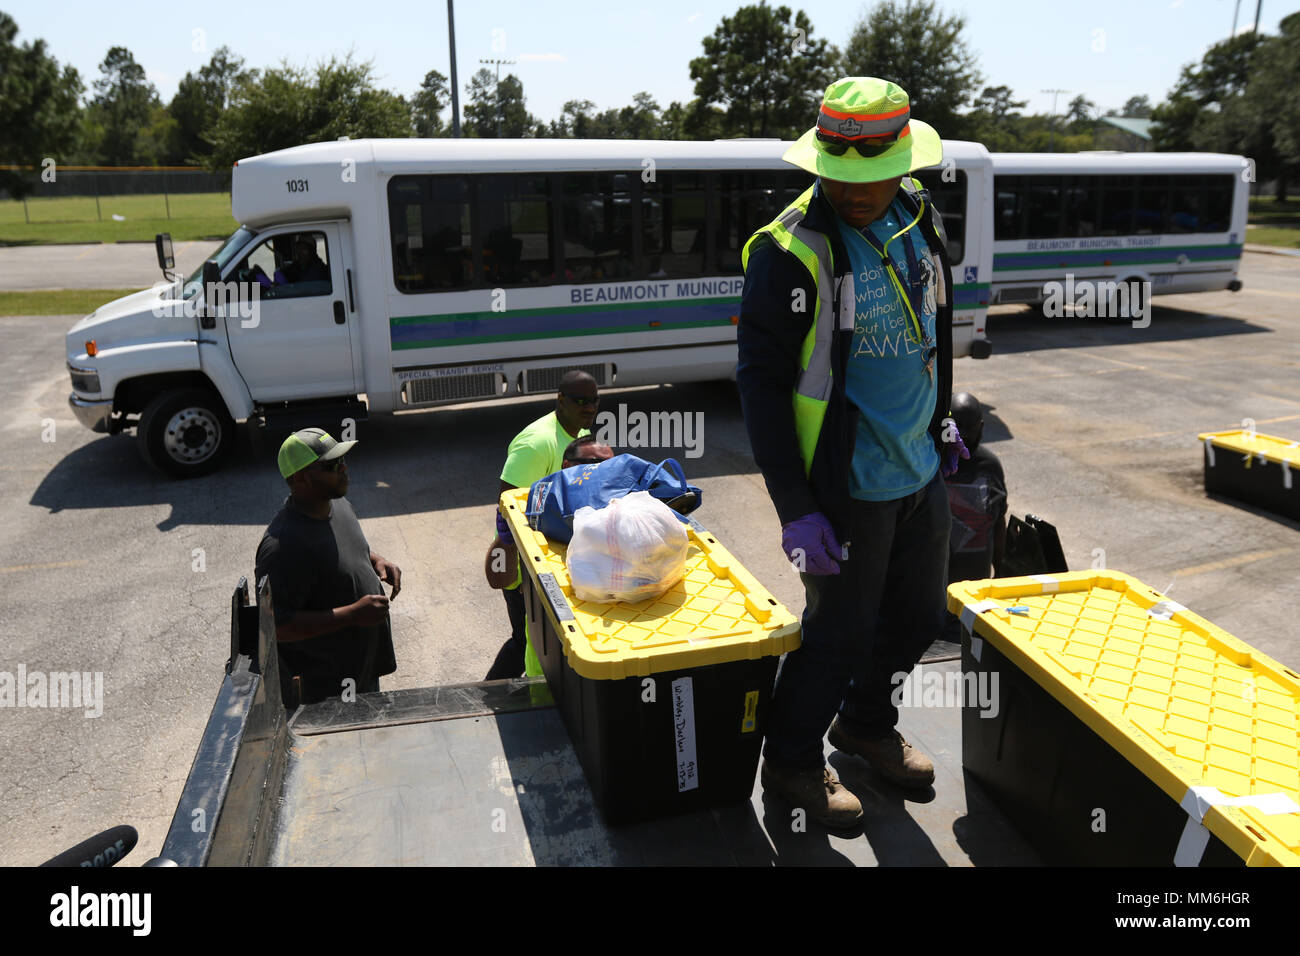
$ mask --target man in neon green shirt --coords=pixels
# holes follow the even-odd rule
[[[498,495],[513,488],[525,488],[562,468],[564,450],[574,438],[587,434],[595,421],[599,403],[597,382],[589,373],[571,369],[560,381],[555,410],[531,423],[512,440],[501,475]],[[504,550],[506,567],[516,569],[515,581],[503,591],[511,623],[512,635],[502,646],[485,680],[518,677],[522,671],[529,676],[541,676],[540,663],[526,637],[526,615],[523,598],[519,588],[521,581],[516,547],[505,520],[498,510],[496,517],[497,537],[491,548]]]

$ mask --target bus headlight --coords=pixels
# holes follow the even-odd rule
[[[97,369],[72,366],[69,362],[68,367],[70,373],[72,386],[75,391],[83,393],[99,393],[101,388]]]

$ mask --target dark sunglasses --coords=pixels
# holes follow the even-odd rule
[[[816,139],[822,143],[822,150],[829,155],[838,157],[843,155],[850,149],[855,149],[864,158],[874,158],[882,154],[895,145],[898,139],[898,133],[888,134],[882,137],[872,137],[870,142],[853,142],[823,131],[817,130]]]
[[[562,393],[567,398],[579,407],[585,407],[589,405],[596,405],[600,401],[599,397],[589,397],[577,396],[566,393]]]
[[[568,459],[570,465],[590,465],[599,464],[606,459],[595,457],[582,457],[584,458]]]
[[[327,461],[317,461],[314,466],[317,470],[334,473],[347,465],[343,457]]]

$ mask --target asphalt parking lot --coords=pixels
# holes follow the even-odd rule
[[[68,409],[63,336],[77,317],[0,318],[0,396],[14,412],[3,424],[7,452],[0,466],[0,582],[4,596],[2,670],[103,672],[103,715],[65,709],[0,709],[0,864],[33,864],[106,827],[129,822],[140,830],[140,847],[127,862],[137,865],[159,850],[217,691],[228,652],[230,593],[241,575],[251,575],[256,543],[285,495],[271,448],[244,441],[225,471],[191,482],[171,483],[146,469],[130,436],[97,436],[80,427]],[[998,309],[988,321],[993,357],[956,363],[956,384],[987,403],[986,442],[1004,461],[1013,513],[1034,512],[1057,524],[1071,569],[1104,564],[1130,573],[1292,668],[1300,666],[1300,523],[1204,494],[1198,432],[1238,427],[1248,417],[1264,432],[1300,439],[1300,259],[1248,253],[1242,263],[1243,292],[1159,297],[1149,329],[1088,319],[1045,320],[1015,309]],[[363,423],[351,470],[351,499],[374,549],[403,567],[403,591],[392,607],[399,670],[383,686],[399,688],[481,679],[507,630],[503,601],[483,584],[483,554],[492,537],[495,481],[510,437],[549,407],[546,401],[518,400],[491,406],[450,408]],[[780,551],[780,528],[752,459],[733,385],[726,382],[607,392],[602,408],[704,412],[703,457],[682,462],[706,498],[698,517],[782,601],[798,612],[803,591]]]
[[[123,242],[18,246],[0,250],[0,290],[15,291],[80,288],[95,289],[146,288],[164,278],[157,266],[156,252],[152,242]],[[187,276],[197,270],[204,260],[219,248],[221,242],[199,241],[175,241],[173,250],[177,272]]]

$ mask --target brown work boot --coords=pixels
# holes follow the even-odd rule
[[[868,740],[851,735],[836,718],[829,731],[828,740],[837,750],[863,757],[882,776],[894,784],[909,788],[924,788],[933,784],[935,777],[933,763],[927,756],[909,745],[897,730],[892,730],[888,736],[874,740]]]
[[[854,827],[863,816],[862,806],[857,797],[843,786],[833,771],[828,766],[818,770],[781,771],[764,761],[761,774],[763,789],[783,798],[794,807],[804,809],[810,818],[825,827],[839,829]]]

